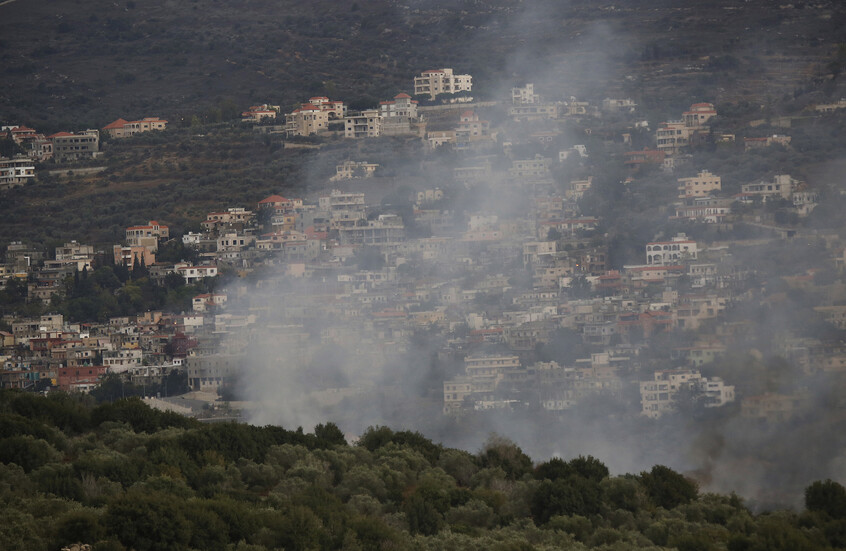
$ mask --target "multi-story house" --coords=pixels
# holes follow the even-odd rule
[[[168,121],[155,117],[150,117],[139,120],[127,121],[121,118],[103,128],[102,130],[114,138],[125,138],[140,133],[156,130],[165,130]]]
[[[707,136],[710,132],[707,122],[718,114],[712,103],[699,103],[691,105],[689,110],[683,113],[681,120],[661,122],[656,134],[657,148],[669,155],[675,155],[683,148],[696,144],[702,137]]]
[[[731,204],[733,200],[729,198],[716,198],[715,197],[698,197],[688,200],[687,204],[675,205],[675,218],[699,221],[709,223],[719,223],[723,221],[727,215],[731,213]]]
[[[468,110],[461,113],[458,125],[455,130],[455,139],[458,144],[476,141],[487,137],[489,133],[489,121],[480,120],[478,115],[472,110]]]
[[[679,199],[689,199],[697,197],[704,197],[712,194],[712,192],[721,191],[721,177],[713,174],[706,170],[702,170],[696,176],[677,179],[679,186]]]
[[[646,244],[646,265],[676,265],[687,260],[695,260],[697,257],[698,249],[696,241],[688,240],[686,234],[680,233],[670,241],[652,242]]]
[[[677,323],[678,328],[688,330],[695,330],[699,328],[704,321],[714,319],[725,310],[728,301],[728,297],[712,294],[693,294],[680,297],[678,306],[676,311]]]
[[[227,294],[221,294],[205,293],[193,297],[192,302],[192,308],[194,312],[204,312],[222,308],[226,305],[227,299]]]
[[[559,114],[559,108],[558,104],[552,103],[536,103],[534,104],[523,104],[513,105],[509,107],[509,116],[518,121],[534,121],[548,119],[557,119]]]
[[[114,260],[115,264],[122,264],[131,270],[137,261],[148,267],[156,262],[155,253],[149,250],[144,246],[128,246],[114,245],[113,250]]]
[[[364,212],[366,207],[365,198],[365,193],[344,192],[337,190],[332,190],[329,195],[322,196],[318,198],[318,207],[321,211],[325,211],[329,212],[339,210],[352,210]]]
[[[103,352],[103,363],[111,373],[121,373],[127,371],[132,367],[141,366],[143,353],[141,349],[137,347],[124,347],[114,350]]]
[[[262,104],[264,105],[252,106],[246,111],[242,112],[242,122],[257,123],[261,122],[264,120],[275,120],[278,113],[279,107],[266,104]]]
[[[690,392],[689,398],[703,397],[705,407],[720,407],[735,400],[735,386],[727,385],[719,378],[715,377],[710,379],[703,377],[698,370],[690,369],[676,369],[654,372],[653,380],[640,382],[640,389],[642,414],[654,418],[659,418],[662,414],[675,410],[680,391],[686,391]]]
[[[99,152],[99,131],[95,129],[89,129],[79,133],[59,132],[48,137],[53,143],[53,157],[58,162],[72,161],[82,159],[93,158],[97,156]]]
[[[790,198],[795,189],[799,186],[800,182],[787,175],[775,175],[772,182],[758,182],[741,185],[741,193],[735,196],[738,201],[746,203],[751,202],[757,197],[764,201],[781,198],[786,200]]]
[[[186,284],[192,284],[202,279],[209,277],[215,277],[218,273],[217,266],[212,265],[202,266],[197,266],[183,265],[176,268],[177,273],[185,279]]]
[[[360,178],[371,178],[380,165],[376,163],[370,163],[363,161],[354,161],[348,160],[336,166],[336,174],[329,180],[333,181]]]
[[[417,119],[418,115],[417,110],[418,102],[412,99],[408,94],[400,93],[395,96],[393,100],[380,102],[379,109],[381,118],[394,117],[403,117],[409,119]]]
[[[285,131],[288,136],[309,136],[327,130],[329,121],[329,111],[321,108],[310,103],[305,103],[291,113],[285,115]]]
[[[0,190],[21,186],[35,179],[35,168],[31,160],[27,157],[20,156],[11,159],[0,157]]]
[[[512,95],[512,105],[528,105],[540,103],[541,99],[539,95],[534,93],[534,87],[533,83],[528,83],[522,88],[518,87],[512,88],[511,97]]]
[[[145,247],[149,252],[153,253],[157,252],[159,242],[169,239],[169,230],[168,226],[161,224],[154,220],[150,220],[147,225],[128,227],[125,232],[127,245],[131,247]]]
[[[428,95],[432,101],[440,94],[452,94],[463,91],[472,91],[472,75],[460,75],[454,74],[453,69],[449,68],[440,69],[424,71],[420,76],[414,78],[414,95]]]
[[[391,214],[383,214],[374,220],[360,220],[353,226],[339,228],[339,237],[342,245],[354,244],[375,245],[395,244],[405,240],[405,228],[402,220],[399,216]]]
[[[380,137],[382,130],[382,120],[379,109],[370,109],[362,111],[358,114],[354,115],[348,115],[345,120],[345,138],[365,138]]]
[[[791,136],[774,134],[775,135],[764,137],[750,137],[744,138],[744,147],[746,151],[754,149],[769,147],[773,145],[779,145],[786,147],[790,145],[791,141]]]
[[[512,166],[509,172],[512,177],[518,179],[528,179],[547,178],[549,175],[549,171],[552,159],[546,158],[537,153],[533,159],[520,159],[512,161]]]
[[[206,219],[200,224],[206,231],[217,232],[226,229],[242,229],[250,223],[254,216],[254,213],[242,207],[232,207],[225,211],[208,213]]]
[[[709,120],[717,115],[717,112],[713,104],[709,103],[697,103],[692,105],[689,110],[683,113],[683,120],[686,126],[690,128],[700,128],[706,125]]]
[[[341,101],[332,101],[327,97],[321,96],[309,98],[308,103],[327,113],[329,120],[339,120],[344,118],[347,113],[347,106]]]
[[[602,111],[609,112],[627,112],[631,113],[636,110],[637,104],[631,98],[621,99],[617,99],[607,98],[602,101],[601,107]]]
[[[246,360],[245,356],[233,355],[216,354],[212,355],[190,356],[186,359],[188,383],[193,390],[215,390],[221,387],[224,383],[233,379],[242,370]]]

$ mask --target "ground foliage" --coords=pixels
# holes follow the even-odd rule
[[[78,542],[93,544],[95,550],[430,549],[493,549],[502,550],[603,549],[758,550],[838,548],[846,544],[846,489],[830,480],[816,482],[806,489],[806,512],[775,511],[753,515],[738,497],[700,493],[695,482],[660,464],[641,474],[611,476],[600,460],[589,456],[533,463],[513,442],[493,436],[478,454],[443,447],[414,432],[372,426],[351,446],[334,423],[320,424],[310,433],[273,426],[260,427],[233,423],[206,424],[174,414],[152,410],[135,398],[95,406],[82,398],[59,393],[45,397],[13,391],[0,392],[0,541],[2,549],[50,550]]]

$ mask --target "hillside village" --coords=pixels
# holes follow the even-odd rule
[[[104,384],[162,398],[187,391],[211,404],[251,398],[238,393],[247,365],[268,361],[256,355],[261,343],[273,343],[300,367],[323,374],[302,388],[319,403],[331,392],[340,399],[382,392],[390,366],[421,352],[415,343],[425,334],[428,374],[422,396],[448,417],[486,410],[544,410],[563,414],[596,397],[619,402],[628,412],[654,418],[698,408],[727,408],[747,419],[782,421],[803,415],[821,377],[837,387],[846,371],[846,240],[842,218],[825,228],[807,222],[827,203],[842,202],[845,189],[766,168],[748,180],[725,185],[721,162],[696,167],[691,161],[696,151],[727,151],[761,160],[761,151],[785,152],[796,146],[789,122],[753,121],[746,137],[723,131],[731,125],[714,104],[699,100],[672,121],[643,121],[636,103],[628,98],[548,99],[529,82],[515,87],[499,101],[474,102],[471,76],[445,68],[421,72],[403,91],[369,108],[354,111],[337,98],[311,97],[286,114],[278,105],[262,104],[244,108],[239,124],[301,148],[371,140],[416,140],[427,153],[418,162],[428,181],[398,197],[379,189],[383,168],[371,158],[351,156],[338,164],[323,189],[298,196],[269,195],[254,203],[224,204],[201,220],[197,231],[172,232],[167,220],[135,220],[119,244],[82,243],[73,235],[51,250],[23,236],[5,245],[0,266],[4,312],[0,334],[0,388],[94,392]],[[20,187],[38,186],[41,163],[58,163],[61,171],[109,155],[99,136],[121,141],[146,132],[168,132],[165,119],[147,117],[132,121],[119,119],[103,128],[45,135],[23,125],[2,127],[2,138],[17,145],[18,155],[0,160],[0,192],[9,197]],[[627,230],[626,202],[652,181],[671,182],[648,199],[661,217],[650,221],[659,230],[643,240]],[[813,106],[797,119],[818,120],[846,107],[843,102]],[[755,371],[761,364],[770,372],[775,361],[790,375],[776,381]],[[321,352],[331,346],[344,350],[344,360],[329,366]],[[209,406],[186,406],[152,399],[155,405],[206,414]],[[773,251],[806,256],[786,268]],[[620,176],[611,188],[598,172],[611,166]],[[781,318],[785,323],[756,325],[752,317]],[[625,204],[609,209],[610,194]],[[623,258],[618,251],[624,241],[630,253]]]

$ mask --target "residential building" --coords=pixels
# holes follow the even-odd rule
[[[632,172],[636,172],[640,170],[641,166],[661,166],[664,162],[667,153],[660,148],[656,150],[643,149],[645,150],[626,152],[624,155],[624,163]]]
[[[683,112],[681,120],[668,121],[660,123],[656,136],[657,148],[669,155],[676,155],[681,149],[698,144],[704,137],[710,134],[710,128],[705,124],[718,114],[712,103],[699,103],[691,105],[690,110]]]
[[[20,156],[11,159],[0,157],[0,190],[21,186],[35,179],[35,168],[31,159],[27,157]]]
[[[64,162],[96,157],[99,152],[99,131],[94,129],[90,129],[79,133],[59,132],[48,137],[53,143],[53,156],[57,162]]]
[[[380,137],[382,128],[382,120],[378,109],[363,110],[359,114],[347,116],[345,120],[345,131],[344,136],[347,138],[365,138]]]
[[[375,220],[361,220],[353,226],[338,228],[341,245],[355,244],[374,245],[396,244],[405,240],[405,230],[402,218],[392,214],[382,214]]]
[[[541,97],[535,93],[533,83],[528,83],[522,88],[518,87],[512,88],[512,105],[528,105],[540,103]]]
[[[343,192],[339,190],[332,190],[329,195],[319,197],[318,200],[319,209],[323,211],[348,210],[352,210],[364,212],[366,206],[364,193]]]
[[[279,106],[273,106],[266,104],[262,104],[264,105],[252,106],[246,111],[242,112],[242,122],[257,123],[261,122],[264,120],[275,120],[279,110]]]
[[[676,265],[687,260],[696,260],[698,249],[696,242],[688,239],[684,233],[680,233],[670,241],[652,242],[646,244],[646,265]]]
[[[169,239],[169,230],[168,226],[161,224],[154,220],[150,220],[147,225],[127,227],[125,234],[127,244],[131,247],[145,247],[149,252],[154,253],[157,251],[159,242]]]
[[[91,245],[86,245],[71,241],[55,249],[55,262],[64,265],[74,265],[77,270],[81,271],[84,269],[91,270],[94,259],[94,247]]]
[[[418,206],[422,205],[431,204],[439,201],[444,198],[444,192],[439,188],[430,189],[432,188],[417,192],[415,201]]]
[[[456,142],[456,134],[455,130],[444,130],[442,131],[430,131],[426,133],[426,138],[430,147],[434,149],[445,144]]]
[[[460,116],[459,123],[455,130],[455,138],[457,143],[465,143],[479,140],[487,137],[489,133],[489,121],[480,120],[478,115],[472,110],[466,110]]]
[[[59,367],[57,375],[57,380],[59,389],[67,392],[79,392],[86,393],[95,388],[99,384],[100,380],[108,371],[107,366],[78,366],[76,367]]]
[[[348,160],[336,166],[336,174],[329,181],[335,181],[349,179],[368,178],[372,177],[380,165],[376,163],[370,163],[363,161],[354,161]]]
[[[818,104],[814,106],[815,111],[822,113],[830,113],[835,111],[839,109],[846,109],[846,98],[841,98],[838,102],[834,103],[826,104]]]
[[[327,130],[329,121],[329,110],[325,110],[310,103],[305,103],[291,113],[285,115],[285,131],[288,136],[309,136]]]
[[[520,159],[512,161],[512,166],[509,172],[512,177],[518,179],[528,179],[545,178],[549,176],[549,171],[551,164],[551,159],[546,158],[537,153],[533,159]]]
[[[144,266],[148,267],[156,262],[155,256],[155,252],[150,251],[146,246],[128,246],[114,245],[113,250],[114,260],[115,264],[122,264],[131,270],[136,262],[141,262]]]
[[[734,200],[730,198],[716,198],[708,196],[709,197],[697,197],[689,200],[684,204],[675,206],[675,218],[697,221],[708,223],[720,223],[724,221],[725,217],[731,213],[731,204]]]
[[[728,297],[713,294],[691,294],[680,297],[676,312],[676,323],[678,328],[686,330],[698,330],[704,321],[716,319],[719,314],[724,311],[728,302]]]
[[[205,312],[225,307],[227,300],[227,295],[221,294],[206,293],[195,296],[192,300],[192,308],[194,312]]]
[[[472,79],[471,75],[460,75],[454,74],[453,69],[449,68],[425,71],[419,76],[414,78],[414,95],[428,95],[432,101],[440,94],[452,94],[463,91],[472,91]]]
[[[322,97],[313,97],[309,99],[308,103],[315,106],[328,115],[329,120],[339,120],[344,118],[347,113],[347,106],[341,101],[333,101],[326,97],[320,96]]]
[[[194,390],[216,390],[233,379],[242,369],[246,360],[245,356],[235,355],[216,354],[212,355],[192,356],[186,357],[186,365],[189,386]]]
[[[254,216],[254,213],[242,207],[232,207],[224,211],[214,212],[207,214],[206,220],[201,223],[201,226],[208,231],[218,232],[222,230],[235,228],[242,229],[250,223]]]
[[[746,151],[754,149],[769,147],[773,145],[779,145],[785,147],[789,146],[792,138],[790,136],[774,134],[774,135],[765,137],[755,138],[752,137],[744,138],[744,147]]]
[[[772,393],[768,393],[761,395],[747,397],[741,400],[741,418],[763,420],[770,422],[783,422],[789,420],[803,411],[810,405],[810,396],[806,394],[785,395]]]
[[[286,198],[279,195],[272,195],[258,202],[256,210],[273,209],[276,214],[290,213],[303,208],[303,203],[302,199],[292,198]]]
[[[592,186],[592,176],[589,177],[583,180],[571,180],[565,192],[565,198],[575,200],[581,200],[585,192],[589,190]]]
[[[750,202],[757,197],[764,201],[771,199],[781,198],[786,200],[790,199],[791,195],[800,184],[798,180],[793,179],[790,175],[776,175],[771,182],[758,182],[741,185],[741,193],[734,198],[742,202]]]
[[[168,121],[155,117],[150,117],[139,120],[129,121],[122,119],[118,119],[112,123],[103,128],[103,131],[114,138],[125,138],[140,133],[156,130],[165,130]]]
[[[135,346],[121,348],[116,350],[106,351],[103,354],[103,363],[111,373],[121,373],[127,371],[132,367],[140,366],[142,364],[143,354],[141,349]]]
[[[712,192],[721,191],[721,177],[713,174],[706,170],[702,170],[696,176],[677,179],[679,186],[679,198],[684,199],[688,199],[698,197],[705,197],[712,194]]]
[[[192,284],[197,282],[202,279],[209,277],[215,277],[218,273],[217,266],[212,265],[200,266],[182,265],[176,268],[177,272],[185,279],[186,284]]]
[[[652,418],[656,418],[675,409],[680,392],[687,391],[687,399],[702,399],[705,407],[720,407],[735,400],[735,391],[734,386],[724,384],[721,379],[716,377],[709,379],[701,376],[700,371],[693,369],[675,369],[654,372],[653,380],[640,382],[640,390],[642,409],[642,414]]]
[[[510,354],[475,354],[465,357],[465,376],[450,380],[444,382],[444,414],[455,413],[465,408],[474,407],[475,403],[494,400],[497,388],[501,383],[527,380],[529,371],[521,367],[519,356]]]
[[[602,111],[609,112],[626,112],[633,113],[636,109],[637,105],[631,98],[621,99],[615,99],[607,98],[602,101],[601,107]]]
[[[533,103],[531,104],[518,104],[510,106],[508,112],[510,117],[517,121],[535,121],[549,119],[557,119],[559,115],[559,108],[558,104],[552,103]]]
[[[379,105],[380,116],[383,118],[392,117],[404,117],[408,119],[417,119],[418,116],[417,111],[418,102],[412,99],[408,94],[400,93],[395,96],[392,101],[382,101]]]
[[[687,127],[683,121],[679,120],[671,121],[661,122],[656,133],[656,142],[658,150],[662,151],[669,155],[673,155],[679,152],[680,149],[686,147],[690,144],[690,137],[693,131],[690,127]]]
[[[688,128],[702,128],[709,120],[717,115],[717,112],[713,104],[709,103],[698,103],[691,105],[689,110],[683,113],[683,121]]]

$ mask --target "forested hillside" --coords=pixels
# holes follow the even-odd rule
[[[351,446],[333,423],[316,426],[313,432],[227,423],[209,424],[150,409],[135,398],[92,407],[81,398],[54,392],[49,398],[4,390],[0,396],[0,548],[9,551],[53,550],[75,543],[91,544],[94,550],[299,550],[322,549],[369,550],[400,549],[441,550],[665,549],[696,550],[817,550],[846,546],[846,490],[834,481],[816,482],[806,490],[806,511],[751,513],[738,497],[699,493],[694,482],[661,465],[639,474],[612,476],[600,460],[589,456],[536,464],[509,440],[494,436],[475,454],[441,446],[416,433],[373,427]]]
[[[798,91],[836,94],[838,84],[819,78],[828,72],[827,61],[834,59],[846,15],[840,2],[825,1],[774,6],[768,1],[709,1],[683,7],[674,2],[638,1],[598,3],[589,0],[524,2],[515,0],[461,1],[376,0],[366,2],[239,0],[205,2],[79,0],[72,2],[14,0],[0,5],[0,57],[4,87],[0,95],[0,111],[9,121],[51,131],[80,127],[101,127],[119,117],[163,116],[176,123],[200,115],[208,121],[235,116],[248,105],[267,101],[285,107],[320,93],[346,101],[353,108],[367,106],[403,90],[410,91],[412,77],[423,70],[451,66],[474,75],[474,93],[492,98],[512,85],[531,80],[556,88],[561,96],[626,95],[647,107],[670,113],[706,96],[720,102],[746,100],[767,104]]]

